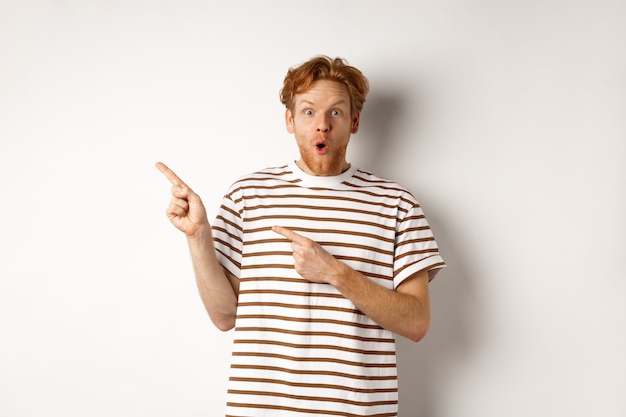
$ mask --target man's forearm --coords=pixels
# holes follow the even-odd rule
[[[395,290],[385,288],[346,265],[341,263],[340,273],[331,282],[344,296],[352,301],[358,309],[382,327],[416,342],[422,339],[426,334],[430,325],[430,305],[428,289],[428,272],[422,271],[409,278]]]
[[[197,285],[202,300],[212,322],[222,331],[230,330],[234,327],[237,305],[237,294],[226,273],[217,259],[210,229],[206,230],[188,238],[188,243]]]

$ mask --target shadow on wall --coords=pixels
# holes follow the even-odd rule
[[[467,265],[459,248],[454,247],[454,231],[446,229],[446,220],[440,217],[434,202],[428,202],[425,208],[427,216],[447,265],[431,283],[432,324],[429,334],[417,344],[397,335],[399,385],[399,417],[436,417],[441,415],[438,406],[438,401],[445,401],[447,387],[455,373],[449,370],[457,364],[461,365],[468,358],[473,342],[469,329],[472,298],[471,284],[473,280],[471,271],[466,270]],[[415,119],[414,99],[409,107],[403,92],[391,93],[387,92],[383,95],[371,95],[364,110],[359,138],[358,151],[359,166],[383,176],[387,176],[385,169],[393,166],[393,157],[402,151],[404,140],[414,140],[395,128]],[[403,170],[402,178],[392,178],[413,191],[417,188],[413,173]],[[416,198],[420,201],[420,195],[416,191]],[[407,108],[411,107],[410,115]]]
[[[406,119],[402,112],[406,107],[404,97],[398,93],[389,92],[381,93],[371,92],[368,97],[362,113],[360,130],[357,136],[351,140],[359,142],[355,145],[351,145],[357,154],[356,159],[359,167],[385,177],[389,177],[384,170],[390,165],[393,155],[388,151],[399,148],[398,140],[400,136],[394,130],[398,122]]]
[[[399,417],[439,417],[443,415],[438,405],[445,402],[450,384],[456,385],[452,379],[458,374],[455,370],[465,368],[465,364],[470,360],[475,343],[470,329],[473,300],[471,284],[473,274],[464,267],[467,263],[462,261],[463,255],[453,247],[452,240],[453,231],[446,230],[445,220],[437,217],[435,207],[431,207],[429,220],[447,265],[430,284],[432,320],[430,331],[424,339],[417,344],[397,335],[398,370],[400,387],[399,400]]]

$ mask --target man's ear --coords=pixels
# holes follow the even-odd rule
[[[285,111],[285,118],[286,128],[288,132],[289,133],[294,133],[294,123],[293,116],[291,110],[287,108]]]
[[[357,113],[355,117],[352,119],[351,132],[353,134],[357,133],[359,129],[360,119],[360,113],[361,112]]]

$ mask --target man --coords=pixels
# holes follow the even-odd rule
[[[425,217],[411,193],[397,184],[352,166],[345,160],[349,138],[359,130],[360,114],[369,86],[362,73],[339,58],[317,57],[288,71],[281,92],[287,131],[294,134],[301,155],[297,161],[241,177],[227,192],[212,228],[200,197],[161,162],[156,165],[172,183],[172,199],[166,211],[171,222],[186,234],[199,292],[213,323],[221,330],[235,329],[227,407],[227,416],[396,416],[398,399],[394,332],[417,342],[425,336],[430,324],[429,281],[445,266]]]

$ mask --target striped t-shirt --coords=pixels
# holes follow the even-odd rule
[[[429,269],[431,277],[445,265],[423,212],[410,192],[395,183],[352,167],[337,177],[309,176],[292,163],[285,166],[267,169],[242,177],[228,190],[213,226],[214,240],[220,263],[240,280],[240,285],[227,402],[227,416],[247,417],[360,416],[396,417],[398,396],[395,341],[392,332],[384,329],[358,310],[331,285],[307,282],[295,271],[290,242],[270,229],[274,225],[284,226],[315,241],[335,257],[382,286],[392,289],[416,272]]]

